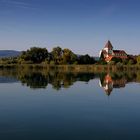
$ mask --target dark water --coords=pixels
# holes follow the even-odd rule
[[[111,73],[93,74],[95,73],[68,73],[31,71],[21,72],[23,71],[0,70],[0,140],[71,140],[139,140],[140,138],[140,73]]]

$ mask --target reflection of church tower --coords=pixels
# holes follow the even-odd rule
[[[107,74],[104,79],[102,84],[102,88],[103,87],[105,91],[108,96],[110,95],[113,89],[113,81],[110,75],[108,74]]]

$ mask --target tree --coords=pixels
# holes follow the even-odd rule
[[[120,62],[121,64],[122,60],[121,58],[114,57],[110,60],[115,62],[115,64],[119,62]]]
[[[63,52],[63,57],[62,55],[63,61],[63,63],[66,64],[74,64],[72,63],[76,62],[77,57],[72,51],[68,49],[64,49]]]
[[[31,48],[25,52],[24,51],[20,57],[20,59],[24,60],[25,61],[32,61],[34,63],[40,63],[44,61],[48,56],[48,52],[46,48],[33,47]]]
[[[138,56],[137,57],[137,64],[139,64],[140,66],[140,55]]]
[[[54,48],[53,49],[51,53],[52,57],[52,58],[56,64],[60,64],[62,60],[62,53],[63,53],[61,48],[59,46]]]
[[[130,59],[128,62],[129,65],[133,65],[135,63],[133,59]]]
[[[122,61],[123,65],[127,65],[129,61],[129,59],[123,59]]]
[[[118,70],[122,70],[123,68],[123,64],[120,62],[119,61],[116,65],[116,66]]]
[[[79,56],[78,63],[81,64],[94,64],[95,63],[95,59],[92,57],[91,57],[87,54],[85,55],[83,55]]]
[[[115,63],[114,61],[111,61],[107,64],[112,65],[116,64]]]

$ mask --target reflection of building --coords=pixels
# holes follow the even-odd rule
[[[102,88],[103,87],[105,91],[108,96],[110,95],[113,89],[113,81],[110,75],[108,74],[107,74],[104,79],[102,84]]]
[[[102,81],[102,83],[100,80],[100,86],[103,87],[107,95],[109,96],[113,90],[113,88],[118,88],[125,87],[125,85],[127,81],[125,78],[120,78],[122,79],[118,78],[120,79],[112,79],[110,75],[108,74],[107,74]]]
[[[114,88],[121,88],[125,87],[126,81],[127,83],[126,79],[123,78],[118,80],[113,80],[113,84],[114,82],[113,87]]]
[[[100,58],[102,54],[102,57],[104,57],[105,61],[109,62],[109,60],[110,62],[112,58],[116,58],[127,59],[127,55],[125,51],[123,50],[113,50],[113,47],[110,41],[109,40],[105,46],[101,52],[100,50]]]

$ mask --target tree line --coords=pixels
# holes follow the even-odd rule
[[[87,54],[85,55],[77,55],[69,49],[65,48],[66,49],[62,49],[62,48],[58,46],[54,48],[53,48],[51,52],[48,52],[48,50],[46,48],[34,47],[31,48],[26,51],[23,51],[21,55],[17,57],[13,58],[5,58],[1,59],[1,63],[2,61],[2,60],[6,63],[12,64],[10,63],[25,64],[53,64],[57,65],[70,64],[94,64],[96,62],[95,59]]]
[[[74,52],[67,48],[63,49],[61,47],[57,46],[58,47],[54,47],[50,53],[47,49],[48,48],[32,47],[26,51],[23,51],[18,57],[2,58],[0,60],[0,64],[44,64],[57,65],[61,65],[78,64],[94,64],[107,65],[105,64],[114,65],[120,65],[118,66],[125,65],[130,65],[139,64],[140,66],[140,55],[136,56],[130,56],[129,54],[127,59],[116,58],[114,57],[108,64],[105,60],[102,54],[100,58],[98,61],[93,57],[87,54],[85,55],[78,55],[74,53]]]

